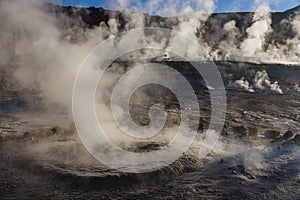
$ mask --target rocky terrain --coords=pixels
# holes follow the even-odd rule
[[[257,13],[237,13],[205,14],[206,21],[197,20],[198,27],[194,27],[193,20],[189,16],[166,18],[146,14],[109,11],[102,8],[78,8],[49,5],[26,10],[22,5],[8,4],[5,8],[0,1],[0,11],[4,12],[8,20],[0,24],[2,32],[7,33],[0,37],[1,44],[5,47],[0,57],[0,199],[191,199],[300,199],[300,161],[299,157],[300,149],[300,90],[299,83],[300,69],[298,48],[299,36],[297,23],[299,7],[280,13],[265,13],[257,19]],[[153,62],[166,65],[182,74],[191,84],[197,96],[201,113],[197,136],[192,146],[177,161],[158,170],[146,173],[126,173],[107,167],[90,155],[79,140],[69,108],[68,92],[72,91],[74,68],[80,63],[95,44],[120,32],[140,27],[153,27],[178,28],[187,22],[197,40],[210,51],[202,58],[213,60],[220,72],[226,89],[227,102],[226,121],[218,142],[211,152],[204,158],[199,157],[199,143],[208,127],[211,116],[211,105],[208,87],[189,62],[176,60],[164,55],[140,58],[145,52],[136,56],[144,62]],[[146,126],[150,123],[149,114],[150,106],[157,103],[164,104],[168,117],[164,128],[177,128],[180,123],[180,105],[172,92],[156,86],[151,86],[140,91],[144,96],[141,103],[140,98],[132,99],[130,106],[131,117],[137,125]],[[256,39],[263,38],[254,55],[236,57],[227,54],[228,47],[235,46],[239,52],[243,50],[241,42],[256,36],[250,34],[257,21],[268,27],[268,31],[263,31]],[[159,150],[168,145],[164,140],[156,141],[151,139],[136,142],[120,143],[120,147],[127,151],[136,152],[149,152]],[[137,60],[126,56],[115,61],[107,70],[107,79],[113,82],[131,69]],[[268,54],[263,54],[275,49],[282,56],[280,62]],[[136,18],[143,19],[141,23],[131,24]],[[193,118],[193,108],[190,104],[190,114]],[[22,16],[22,12],[26,13],[29,20]],[[111,85],[104,89],[111,91]]]
[[[8,93],[3,94],[1,117],[2,121],[1,130],[1,158],[0,175],[2,183],[0,189],[2,199],[29,199],[33,198],[62,199],[130,199],[134,198],[159,199],[171,199],[175,198],[194,199],[238,199],[242,198],[253,199],[299,199],[299,134],[299,93],[293,89],[293,77],[297,77],[299,70],[295,66],[293,75],[289,75],[289,82],[280,82],[286,94],[281,95],[271,91],[262,91],[254,93],[243,91],[231,85],[230,79],[225,79],[227,89],[228,107],[226,121],[223,133],[217,145],[207,157],[200,159],[197,155],[197,145],[192,146],[182,157],[170,165],[160,170],[144,174],[128,174],[109,169],[93,158],[82,146],[73,127],[65,127],[61,121],[66,117],[57,115],[57,122],[50,123],[38,120],[40,113],[30,113],[30,119],[26,113],[26,108],[22,103],[18,103],[18,97]],[[198,87],[199,104],[202,112],[201,121],[198,134],[202,134],[208,125],[209,119],[209,101],[204,97],[208,95],[203,87]],[[218,66],[224,77],[240,78],[240,73],[237,63],[219,63]],[[267,70],[272,80],[278,80],[288,75],[277,72],[285,66],[265,66],[248,64],[252,70]],[[161,100],[173,114],[173,120],[168,121],[168,126],[175,126],[179,112],[176,99],[169,98]],[[151,151],[160,148],[161,144],[149,141],[125,148],[136,152]],[[143,121],[147,120],[147,107],[136,105],[132,108],[133,118],[143,125]],[[188,63],[176,63],[170,62],[169,65],[175,67],[184,65],[188,68]],[[186,70],[182,72],[192,81],[194,75]]]

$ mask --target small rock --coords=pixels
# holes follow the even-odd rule
[[[268,130],[264,133],[265,137],[265,138],[270,139],[275,139],[280,136],[280,132],[275,130]]]
[[[229,170],[231,170],[233,174],[242,174],[246,172],[246,170],[244,166],[242,165],[239,165],[235,166],[229,167]]]
[[[293,140],[294,140],[294,142],[298,145],[300,145],[300,135],[296,135]]]
[[[50,129],[50,130],[52,134],[58,134],[63,132],[63,129],[61,127],[57,126],[54,127]]]
[[[293,132],[289,130],[290,131],[288,131],[283,135],[283,139],[289,139],[293,137],[294,135],[294,133]]]
[[[32,134],[29,132],[25,132],[23,135],[23,137],[29,139],[27,138],[32,138]]]
[[[228,136],[230,134],[228,132],[223,130],[221,133],[222,136]]]
[[[227,125],[224,125],[224,126],[221,133],[222,136],[228,136],[229,134],[228,133],[228,129]]]

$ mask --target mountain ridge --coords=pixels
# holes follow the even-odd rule
[[[295,7],[285,11],[286,12],[300,12],[300,3],[299,5]]]

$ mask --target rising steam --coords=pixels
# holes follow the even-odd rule
[[[276,81],[273,83],[272,83],[266,70],[262,70],[264,71],[258,71],[255,76],[251,82],[254,85],[250,85],[249,81],[243,77],[239,80],[235,81],[235,85],[239,88],[240,88],[248,92],[253,93],[256,91],[272,91],[281,94],[283,94],[283,90],[281,88],[278,83],[278,81]]]
[[[219,42],[213,47],[207,40],[206,23],[215,7],[214,0],[168,1],[147,1],[143,3],[139,1],[120,0],[111,7],[122,10],[123,23],[117,15],[111,15],[107,22],[102,22],[96,27],[89,29],[84,28],[79,18],[72,19],[63,13],[55,14],[49,11],[49,5],[33,0],[1,0],[0,5],[0,17],[5,20],[0,21],[1,33],[0,40],[1,44],[0,61],[1,69],[16,79],[17,83],[10,83],[6,85],[14,90],[24,90],[33,91],[41,96],[44,103],[49,110],[55,109],[59,105],[66,109],[67,114],[71,112],[71,95],[75,74],[83,60],[96,45],[107,38],[111,38],[122,31],[149,26],[159,26],[168,27],[180,32],[201,43],[202,49],[191,49],[187,46],[182,46],[182,51],[187,55],[197,56],[201,60],[230,60],[255,62],[300,64],[300,15],[296,13],[282,22],[290,25],[294,33],[291,37],[283,38],[281,42],[269,42],[268,37],[275,32],[271,27],[272,21],[269,5],[263,1],[255,1],[256,12],[253,16],[252,23],[246,29],[244,35],[238,27],[236,20],[229,20],[222,26],[223,30],[217,30],[215,34],[211,34],[214,40]],[[283,93],[277,82],[272,83],[265,72],[258,72],[252,86],[246,78],[235,82],[239,86],[251,92],[257,89],[262,90],[268,88],[279,93]],[[130,59],[164,59],[173,60],[178,59],[172,55],[162,55],[149,51],[145,52],[141,51],[129,56]],[[176,37],[162,35],[161,38],[153,38],[152,42],[160,43],[162,49],[171,50],[181,44]],[[183,16],[168,18],[157,21],[152,20],[142,12],[166,16]],[[132,13],[127,10],[136,11]]]

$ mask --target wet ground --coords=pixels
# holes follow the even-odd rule
[[[300,131],[299,123],[300,119],[300,95],[293,90],[295,73],[286,80],[287,73],[281,73],[276,67],[272,68],[267,67],[270,77],[279,81],[286,92],[282,95],[267,91],[252,93],[243,91],[230,85],[230,80],[226,79],[228,107],[225,126],[220,139],[218,143],[209,155],[201,159],[197,156],[197,146],[193,146],[176,161],[170,165],[160,170],[143,174],[131,174],[119,172],[106,167],[92,157],[81,144],[76,133],[72,127],[58,122],[65,117],[61,116],[54,122],[48,123],[39,119],[39,113],[29,112],[23,109],[24,105],[19,96],[13,92],[2,92],[0,106],[1,110],[0,175],[0,199],[146,199],[300,199],[300,149],[299,142],[295,137]],[[199,92],[199,102],[202,113],[200,121],[202,125],[199,129],[199,135],[203,134],[209,122],[209,103],[206,98],[207,92]],[[147,124],[146,107],[135,105],[132,110],[134,118],[142,124]],[[177,123],[176,118],[179,109],[173,99],[165,100],[168,112],[173,114],[173,118],[168,120],[169,126]],[[162,145],[149,142],[134,146],[136,151],[154,150]],[[229,71],[230,67],[224,75],[234,73],[233,81],[242,77],[239,70]],[[280,74],[284,74],[285,82],[279,80]],[[265,131],[274,131],[268,135]],[[285,134],[289,129],[291,134]]]

